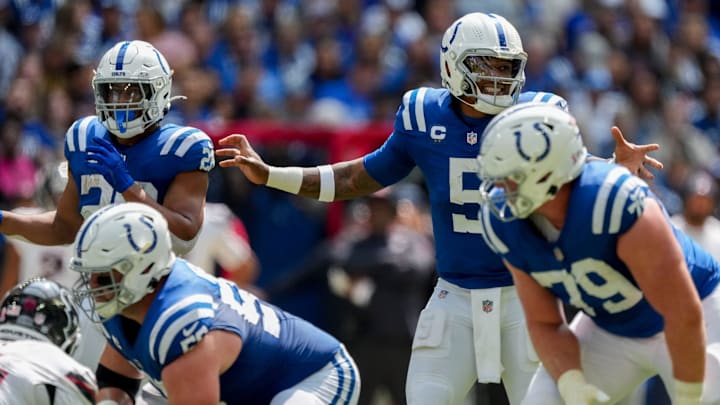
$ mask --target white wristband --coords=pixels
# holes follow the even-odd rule
[[[703,387],[703,382],[686,382],[674,379],[674,388],[673,405],[699,405],[701,402]]]
[[[334,173],[331,165],[318,166],[320,178],[320,190],[318,200],[325,202],[330,202],[334,201],[335,197],[335,186]]]
[[[268,179],[266,183],[266,186],[287,192],[293,194],[298,194],[300,190],[303,180],[303,169],[299,167],[277,167],[271,166],[269,170]]]

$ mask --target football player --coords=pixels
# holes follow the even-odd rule
[[[672,225],[662,204],[645,182],[621,166],[597,162],[586,163],[587,152],[573,116],[553,106],[533,103],[515,106],[496,117],[484,132],[479,157],[481,183],[483,235],[511,271],[524,311],[532,341],[542,363],[530,385],[524,404],[592,404],[596,401],[616,403],[649,377],[658,374],[672,393],[673,404],[720,404],[719,368],[720,328],[720,263],[683,232]],[[565,320],[558,299],[580,310],[569,327]]]
[[[78,315],[73,305],[70,291],[51,280],[36,278],[17,285],[6,294],[0,306],[0,405],[73,405],[94,404],[97,390],[94,373],[70,357],[80,342]]]
[[[119,42],[101,57],[92,81],[97,115],[82,118],[73,123],[66,133],[64,152],[69,165],[68,182],[60,198],[55,211],[29,215],[0,210],[0,232],[9,235],[18,235],[34,243],[46,245],[71,244],[84,219],[103,206],[124,201],[140,202],[156,208],[166,216],[173,236],[174,249],[180,254],[189,251],[202,224],[204,203],[208,185],[208,172],[214,167],[214,155],[212,142],[206,134],[197,128],[173,125],[162,125],[162,120],[176,97],[171,96],[173,72],[162,54],[147,42],[135,40]]]
[[[521,93],[525,78],[524,69],[527,57],[516,29],[503,17],[494,14],[472,13],[460,18],[447,29],[440,44],[440,72],[444,89],[422,87],[406,92],[396,115],[393,132],[380,148],[362,158],[311,168],[267,166],[242,135],[231,135],[221,140],[217,155],[232,158],[219,163],[223,167],[238,167],[252,182],[327,202],[365,196],[402,179],[418,166],[422,172],[429,192],[439,278],[433,294],[420,316],[414,339],[406,387],[407,401],[411,404],[455,404],[461,402],[475,382],[503,382],[511,403],[518,404],[522,398],[538,363],[526,333],[522,311],[509,273],[498,256],[485,246],[478,216],[479,202],[476,162],[481,134],[493,116],[518,102],[537,101],[566,106],[565,100],[555,94],[540,92]],[[626,143],[618,129],[613,129],[613,134],[618,142],[617,158],[650,176],[643,164],[659,165],[644,153],[657,149],[657,145],[641,147]]]
[[[174,404],[298,404],[357,404],[360,384],[357,368],[342,344],[333,337],[307,322],[258,299],[229,280],[217,278],[173,254],[166,220],[158,211],[145,204],[126,203],[100,209],[83,224],[73,246],[74,254],[70,268],[80,273],[83,286],[75,292],[89,298],[88,316],[103,324],[108,342],[98,368],[99,399],[122,403],[135,397],[143,374]]]

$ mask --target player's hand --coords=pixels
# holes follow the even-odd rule
[[[232,158],[230,159],[222,160],[218,163],[222,167],[238,167],[248,179],[253,183],[263,185],[267,183],[269,172],[269,167],[254,150],[249,143],[245,135],[233,134],[219,140],[218,144],[223,147],[215,151],[217,156]]]
[[[608,402],[610,398],[608,395],[595,386],[586,381],[583,374],[580,370],[574,369],[567,371],[560,376],[557,384],[561,395],[566,405],[589,405]]]
[[[87,148],[86,162],[88,166],[103,176],[108,183],[112,186],[115,191],[122,193],[133,185],[135,181],[130,175],[125,162],[123,158],[110,141],[100,138],[93,138],[92,142]]]
[[[647,155],[649,153],[660,149],[659,144],[637,145],[627,141],[618,127],[614,126],[611,129],[611,133],[616,143],[615,152],[616,163],[624,166],[629,169],[631,173],[635,174],[646,180],[653,180],[654,176],[647,166],[659,169],[663,169],[663,164],[657,160]]]

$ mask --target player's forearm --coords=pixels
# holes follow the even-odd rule
[[[701,309],[692,308],[688,309],[683,306],[682,315],[677,315],[665,318],[665,338],[673,365],[673,375],[678,380],[686,382],[701,382],[704,376],[706,339]]]
[[[148,205],[156,209],[161,212],[168,223],[168,228],[173,235],[185,241],[190,241],[197,236],[201,225],[201,221],[190,218],[168,208],[151,198],[137,182],[122,194],[126,202],[136,202]]]
[[[534,323],[528,323],[529,332],[536,352],[546,369],[555,381],[566,371],[573,369],[581,369],[579,344],[575,336],[565,324],[557,325],[536,322]]]
[[[366,172],[362,158],[351,161],[336,163],[332,165],[327,165],[309,168],[286,168],[270,167],[270,172],[266,185],[270,187],[306,197],[328,202],[331,201],[352,199],[370,194],[384,187],[377,182]]]
[[[72,243],[77,229],[73,229],[68,225],[64,225],[60,222],[55,220],[56,213],[54,211],[37,214],[25,215],[7,211],[2,211],[2,220],[0,223],[0,233],[10,236],[17,236],[36,244],[45,245],[59,245]]]

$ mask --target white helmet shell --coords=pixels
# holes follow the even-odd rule
[[[587,152],[574,117],[559,107],[545,103],[522,103],[506,110],[491,121],[483,133],[480,153],[478,157],[482,200],[489,205],[490,210],[501,220],[511,220],[517,218],[526,218],[545,202],[555,197],[561,186],[571,181],[580,175],[587,156]]]
[[[78,233],[73,246],[74,256],[71,261],[70,268],[81,273],[82,289],[79,293],[90,298],[90,308],[83,304],[83,309],[91,315],[91,319],[98,320],[96,313],[102,320],[110,318],[153,291],[160,279],[168,274],[174,259],[167,222],[160,212],[148,205],[130,202],[104,208],[97,211],[85,221]]]
[[[504,18],[496,14],[470,13],[456,20],[446,31],[441,41],[440,65],[442,84],[457,98],[481,112],[491,115],[498,114],[504,109],[516,103],[525,81],[524,69],[527,59],[527,55],[523,48],[520,36],[515,27]],[[495,58],[509,61],[511,66],[506,73],[500,76],[486,69],[473,70],[471,61],[484,58]],[[463,100],[463,96],[475,102]]]
[[[92,83],[94,92],[96,111],[100,121],[111,133],[120,138],[131,138],[141,134],[148,128],[162,119],[171,106],[172,71],[163,55],[149,43],[137,40],[119,42],[103,55],[95,71]],[[118,96],[123,92],[127,96]]]

